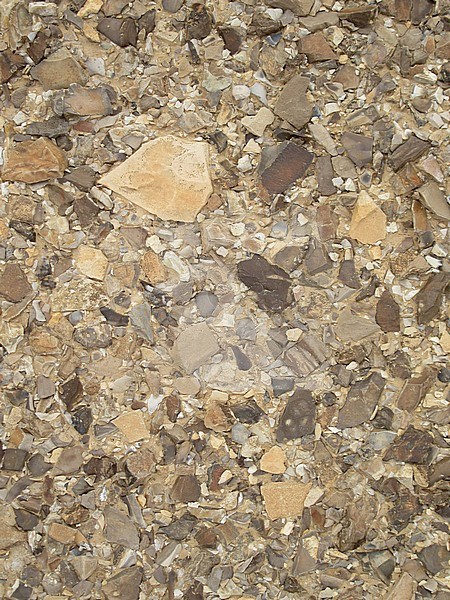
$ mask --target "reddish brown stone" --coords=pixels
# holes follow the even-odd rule
[[[396,332],[400,331],[400,309],[390,292],[386,290],[379,299],[376,310],[376,321],[384,332]]]
[[[410,425],[403,434],[398,437],[387,451],[384,457],[384,461],[395,460],[415,464],[420,464],[424,465],[429,464],[432,456],[433,448],[433,439],[431,435],[424,431],[416,429]]]
[[[2,296],[11,302],[17,303],[24,299],[32,290],[32,288],[26,276],[19,265],[15,263],[7,263],[7,264],[0,278],[0,296]]]
[[[197,501],[201,495],[200,485],[195,475],[181,475],[177,477],[171,491],[171,496],[173,500],[179,501],[184,503]]]
[[[312,63],[336,59],[337,56],[327,41],[322,33],[314,33],[301,38],[298,44],[299,51],[307,56],[309,62]]]
[[[263,168],[261,179],[263,185],[270,194],[279,194],[283,192],[298,179],[304,176],[314,157],[314,155],[298,145],[293,143],[281,144],[279,153],[274,158],[270,164]]]

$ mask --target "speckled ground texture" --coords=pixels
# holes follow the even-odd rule
[[[0,0],[0,597],[21,600],[292,600],[449,600],[449,335],[446,295],[448,289],[450,6],[447,0],[247,0],[198,3],[190,0]]]

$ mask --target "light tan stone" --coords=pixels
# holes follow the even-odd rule
[[[254,116],[247,116],[242,119],[242,123],[246,129],[255,135],[259,136],[263,135],[266,128],[273,123],[275,117],[271,110],[263,106]]]
[[[27,183],[35,183],[62,176],[68,164],[67,159],[65,154],[57,145],[47,138],[39,138],[34,141],[28,140],[17,144],[6,151],[5,164],[1,176],[4,181],[21,181]]]
[[[159,257],[155,252],[151,251],[147,251],[142,258],[140,264],[141,268],[145,275],[147,281],[153,285],[165,281],[167,278],[167,271],[165,267],[162,263]]]
[[[50,90],[67,89],[72,83],[83,84],[87,81],[86,75],[81,66],[66,48],[61,48],[49,56],[31,69],[31,75],[41,83],[45,90]]]
[[[197,214],[207,201],[213,190],[208,169],[208,144],[204,142],[191,142],[171,136],[166,136],[146,143],[128,159],[100,179],[100,184],[107,187],[129,201],[162,219],[186,222],[193,222]]]
[[[350,227],[349,235],[353,238],[365,244],[373,244],[385,238],[386,236],[386,227],[387,219],[385,214],[377,205],[367,192],[362,191],[359,196],[353,212]]]
[[[92,279],[102,281],[105,277],[108,266],[108,260],[101,250],[96,248],[82,245],[75,251],[74,255],[76,266],[79,272]]]
[[[211,403],[207,408],[204,419],[204,423],[207,428],[219,433],[227,431],[232,427],[221,405],[216,403]]]
[[[214,334],[206,323],[199,323],[190,326],[177,337],[173,346],[173,357],[176,363],[182,367],[188,373],[192,373],[201,366],[209,361],[210,358],[217,353],[220,349]]]
[[[69,312],[80,309],[85,310],[93,310],[98,309],[98,306],[107,301],[107,299],[102,284],[84,279],[79,280],[72,280],[65,285],[60,284],[53,290],[50,298],[53,312]]]
[[[77,545],[85,542],[87,543],[86,539],[80,531],[71,527],[57,523],[52,523],[48,530],[48,535],[53,539],[63,544],[72,545]]]
[[[417,589],[417,584],[411,576],[407,573],[403,573],[398,581],[393,585],[388,593],[384,596],[384,600],[411,600],[415,598],[415,594]]]
[[[145,423],[143,415],[139,410],[125,413],[114,419],[113,423],[120,431],[127,441],[132,443],[148,437],[148,430]]]
[[[279,518],[286,518],[298,516],[302,514],[305,500],[311,487],[311,483],[306,484],[288,481],[290,482],[273,482],[262,485],[261,492],[265,503],[267,514],[271,520],[275,520]]]
[[[262,456],[260,463],[260,467],[263,471],[274,474],[281,474],[285,472],[286,453],[278,446],[274,446],[267,452]]]

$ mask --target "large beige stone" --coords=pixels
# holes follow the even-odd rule
[[[353,238],[365,244],[373,244],[385,238],[387,233],[386,228],[387,219],[385,214],[377,205],[367,192],[362,191],[359,196],[354,209],[351,221],[349,234]]]
[[[108,266],[108,260],[101,250],[90,246],[81,245],[74,253],[77,270],[91,279],[102,281],[105,277]]]
[[[175,341],[172,354],[175,361],[181,367],[188,373],[192,373],[201,366],[209,361],[209,359],[217,353],[220,349],[214,334],[206,323],[198,323],[190,326],[179,335]]]
[[[273,482],[262,485],[261,492],[265,503],[267,514],[271,520],[275,520],[279,518],[286,518],[298,516],[302,514],[305,500],[311,487],[311,483],[306,484],[288,481],[290,482]]]
[[[207,142],[192,142],[171,136],[166,136],[146,143],[128,159],[101,178],[99,182],[129,201],[164,220],[170,220],[186,222],[193,222],[197,214],[207,201],[213,190],[208,168],[208,158],[209,148]]]
[[[34,141],[28,140],[17,144],[6,151],[5,164],[1,176],[3,180],[14,181],[21,181],[29,184],[44,181],[62,176],[68,164],[67,159],[65,154],[57,145],[47,138],[39,138]]]

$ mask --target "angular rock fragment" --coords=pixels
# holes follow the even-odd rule
[[[69,88],[70,84],[78,84],[83,85],[87,82],[87,77],[85,72],[67,48],[61,48],[43,60],[30,71],[31,76],[39,81],[45,90],[57,90]]]
[[[218,29],[218,31],[220,36],[222,37],[225,47],[232,55],[237,53],[240,49],[242,44],[242,37],[240,32],[238,29],[231,27],[222,27]]]
[[[357,342],[380,331],[378,324],[371,318],[366,318],[365,316],[359,315],[350,309],[344,309],[339,316],[335,328],[336,335],[343,341],[352,341]]]
[[[143,14],[139,19],[138,23],[139,27],[139,31],[143,30],[147,36],[150,32],[153,32],[156,26],[156,9],[150,9]],[[130,40],[130,45],[136,45],[132,42],[134,38],[133,34],[128,36]]]
[[[400,308],[389,291],[385,290],[380,298],[377,304],[375,319],[378,324],[384,332],[396,332],[400,331]]]
[[[109,325],[103,323],[94,327],[82,327],[76,330],[73,336],[75,340],[85,348],[89,349],[98,348],[108,348],[112,343],[111,330]]]
[[[406,381],[400,393],[397,401],[397,405],[401,410],[405,410],[412,413],[424,398],[433,383],[435,373],[432,369],[426,368],[419,375]]]
[[[283,9],[284,10],[289,10],[296,15],[301,16],[305,16],[309,15],[314,4],[314,0],[267,0],[267,4],[270,6]]]
[[[174,343],[172,352],[174,360],[188,373],[192,373],[204,364],[208,362],[220,349],[215,336],[206,323],[199,323],[190,326],[182,332],[178,336]]]
[[[308,99],[306,94],[309,84],[309,79],[300,75],[295,75],[284,87],[279,96],[274,109],[275,114],[282,118],[299,130],[303,128],[309,121],[311,117],[313,108]]]
[[[25,274],[17,263],[7,263],[0,277],[0,296],[11,302],[15,303],[19,302],[32,292],[32,288]]]
[[[143,572],[142,567],[138,566],[131,567],[122,569],[112,577],[107,580],[105,584],[102,585],[102,590],[105,596],[106,600],[116,600],[119,598],[122,600],[138,600],[140,593],[140,588],[143,577]]]
[[[385,600],[397,600],[401,599],[408,600],[412,600],[415,596],[417,588],[417,582],[409,574],[405,572],[401,576],[399,580],[394,584],[387,595],[386,594]]]
[[[354,260],[344,260],[341,264],[338,279],[345,285],[353,289],[359,289],[361,286],[355,267]]]
[[[95,184],[96,178],[96,174],[94,170],[88,166],[84,165],[70,170],[65,175],[63,179],[64,181],[68,181],[74,185],[79,189],[86,192],[90,191]]]
[[[250,400],[244,404],[235,405],[230,407],[232,412],[237,419],[242,423],[249,424],[255,424],[260,420],[264,413],[258,405],[254,400]]]
[[[100,179],[99,183],[109,188],[127,200],[162,219],[189,222],[193,222],[197,214],[207,201],[213,190],[208,169],[208,144],[203,142],[190,142],[171,136],[165,136],[149,142],[145,144],[127,160]]]
[[[271,152],[262,153],[261,161],[259,167],[262,184],[270,194],[281,194],[298,179],[304,176],[314,157],[314,155],[298,145],[290,142],[286,142],[278,146],[267,149]]]
[[[104,305],[107,300],[102,284],[92,281],[83,280],[71,281],[69,286],[59,285],[52,291],[51,300],[52,310],[55,312],[69,312],[79,310],[96,310],[99,306]]]
[[[292,518],[302,515],[305,500],[311,487],[311,484],[306,484],[290,481],[288,482],[273,482],[265,484],[261,486],[261,492],[269,519],[274,520],[281,518]]]
[[[345,8],[338,13],[341,20],[346,20],[352,23],[358,27],[367,27],[374,18],[377,12],[377,5],[370,5],[368,6],[357,6]]]
[[[166,280],[168,275],[165,267],[161,261],[158,255],[152,251],[147,251],[142,258],[140,263],[141,267],[146,280],[153,285],[160,283]]]
[[[297,343],[286,350],[283,358],[285,363],[291,370],[295,374],[300,377],[305,377],[317,369],[326,359],[329,355],[329,350],[319,337],[309,334],[305,334]]]
[[[439,314],[440,309],[443,297],[450,282],[449,274],[444,272],[439,272],[431,275],[419,292],[415,297],[417,304],[417,322],[421,325],[427,324]]]
[[[26,134],[33,136],[39,136],[51,138],[55,138],[61,135],[68,133],[70,126],[65,120],[55,116],[43,122],[33,122],[26,126]]]
[[[121,47],[132,46],[136,46],[137,42],[137,27],[134,19],[128,18],[121,19],[113,17],[107,17],[100,20],[97,26],[97,30],[115,44]]]
[[[129,314],[131,322],[141,336],[149,342],[152,343],[153,341],[153,332],[151,318],[152,320],[152,313],[150,305],[147,303],[141,303],[143,304],[138,304],[132,307]]]
[[[401,436],[398,437],[384,455],[384,461],[395,460],[414,464],[425,465],[430,463],[433,452],[434,445],[432,436],[425,431],[419,430],[410,425]]]
[[[409,162],[412,162],[416,160],[426,152],[430,147],[430,143],[422,140],[413,135],[408,140],[396,148],[390,156],[388,160],[394,171],[397,171]]]
[[[25,61],[23,57],[18,54],[15,54],[8,49],[0,53],[0,84],[3,84],[9,81],[19,70],[25,66]]]
[[[438,574],[444,569],[448,568],[448,564],[450,559],[450,552],[445,545],[431,544],[422,549],[418,554],[418,557],[425,566],[428,572],[434,575]]]
[[[129,517],[123,512],[109,506],[106,506],[104,511],[105,525],[105,536],[108,541],[114,544],[118,544],[126,548],[137,549],[139,548],[139,533],[136,527]]]
[[[108,266],[108,261],[106,257],[100,249],[84,245],[80,245],[74,254],[75,262],[78,271],[91,279],[102,281],[105,277]]]
[[[173,500],[185,503],[190,502],[195,502],[201,497],[201,490],[200,485],[195,475],[179,475],[177,478],[171,490],[170,495]]]
[[[288,401],[278,424],[276,437],[279,443],[299,438],[314,432],[316,421],[316,406],[311,391],[298,389]]]
[[[369,377],[352,385],[349,391],[345,402],[339,413],[337,427],[342,428],[354,427],[368,421],[372,415],[378,403],[386,383],[385,379],[379,373],[372,373]]]
[[[315,168],[318,185],[318,189],[320,194],[325,196],[329,196],[336,193],[337,189],[334,185],[332,180],[335,176],[330,156],[321,156],[316,159]]]
[[[197,39],[198,40],[203,40],[209,35],[212,29],[213,21],[211,16],[206,7],[199,3],[193,5],[186,22],[186,36],[187,40]]]
[[[367,533],[371,526],[376,513],[374,499],[364,496],[348,507],[342,530],[339,533],[339,537],[338,546],[341,551],[346,552],[353,550],[359,546],[366,537]]]
[[[138,411],[130,411],[132,412],[127,412],[114,419],[113,423],[121,432],[123,436],[127,439],[127,441],[132,443],[148,437],[149,434],[142,412]]]
[[[155,458],[151,451],[147,448],[143,447],[128,456],[126,463],[127,468],[131,475],[137,479],[140,480],[147,477],[154,471],[156,463]]]
[[[315,275],[328,270],[332,268],[332,262],[328,255],[324,246],[313,237],[310,242],[306,256],[304,260],[304,263],[310,275]]]
[[[443,192],[440,189],[436,183],[430,181],[419,188],[418,191],[422,204],[437,217],[444,220],[450,220],[450,207]]]
[[[307,56],[309,62],[312,63],[336,59],[337,56],[322,33],[313,33],[300,39],[299,44],[298,42],[299,51]]]
[[[246,129],[252,133],[257,136],[262,136],[266,128],[273,123],[275,117],[272,112],[267,107],[263,107],[253,116],[247,116],[242,119],[242,123]]]
[[[286,466],[285,467],[286,457],[285,453],[279,446],[273,446],[270,450],[263,455],[260,462],[260,467],[263,471],[274,474],[281,474],[285,472]]]
[[[46,138],[40,138],[34,141],[27,141],[21,142],[10,148],[6,151],[5,163],[1,174],[2,180],[15,181],[21,181],[29,184],[44,181],[62,176],[68,164],[66,156],[64,152],[50,140]]]
[[[372,157],[373,139],[362,135],[349,132],[345,132],[342,136],[342,143],[349,157],[356,166],[362,167],[372,162]]]
[[[362,191],[359,196],[354,208],[349,232],[350,236],[365,244],[373,244],[385,238],[387,233],[386,229],[387,219],[386,215],[377,205],[367,192]]]
[[[55,102],[55,112],[71,117],[85,116],[96,117],[106,116],[112,113],[112,106],[110,97],[106,88],[104,87],[90,88],[86,88],[79,85],[72,85],[62,98]]]
[[[291,302],[290,291],[291,281],[287,273],[281,268],[271,264],[265,259],[259,255],[255,255],[250,259],[239,262],[237,270],[238,278],[251,290],[257,294],[257,302],[259,307],[264,310],[281,311],[288,307]]]

